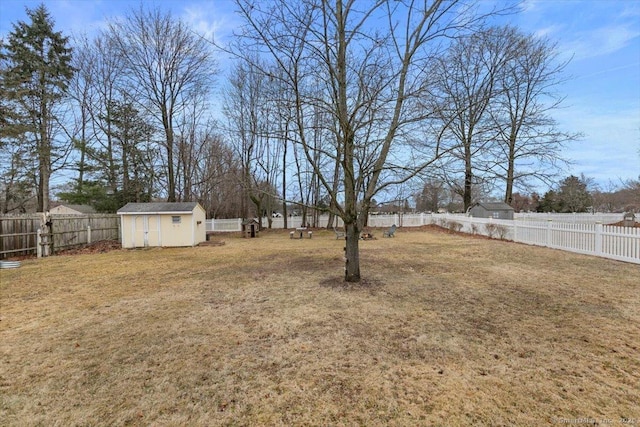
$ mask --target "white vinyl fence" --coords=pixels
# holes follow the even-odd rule
[[[468,217],[463,215],[433,215],[431,223],[461,231],[467,233],[480,234],[531,245],[542,246],[640,264],[640,228],[605,225],[599,222],[589,222],[589,216],[576,217],[574,222],[565,222],[553,219],[535,221],[531,218],[511,220],[500,220]],[[617,214],[608,220],[614,223],[621,220],[622,214]]]
[[[239,217],[235,219],[208,219],[205,221],[206,225],[206,232],[237,232],[241,231],[241,227],[242,221]]]
[[[206,219],[206,230],[209,232],[238,232],[242,230],[242,219]],[[302,216],[296,216],[287,218],[287,226],[289,229],[302,227]],[[284,229],[284,218],[280,217],[281,218],[272,218],[272,223],[271,228],[276,229]],[[328,223],[328,216],[321,216],[318,224],[318,228],[326,228]],[[342,221],[338,218],[334,218],[334,224],[338,223],[337,227],[342,227],[343,225]],[[268,225],[268,218],[262,218],[262,226],[266,228]]]
[[[576,223],[584,223],[591,224],[599,222],[604,224],[620,222],[624,215],[620,213],[597,213],[593,214],[583,213],[569,213],[565,214],[551,213],[515,213],[513,218],[517,220],[536,221],[544,221],[551,220],[555,222]]]
[[[423,214],[370,215],[368,222],[369,227],[385,228],[394,224],[400,227],[414,227],[433,224],[471,234],[480,234],[531,245],[542,246],[640,264],[640,228],[612,226],[605,223],[618,223],[622,218],[622,214],[515,214],[515,220],[500,220],[484,218],[475,218],[460,214]],[[207,231],[241,231],[241,219],[225,219],[223,220],[207,220]],[[289,217],[288,228],[301,227],[301,217]],[[283,218],[273,218],[272,228],[283,228]],[[329,217],[325,216],[320,219],[319,227],[325,228]],[[267,218],[263,218],[263,226],[268,225]],[[338,227],[343,226],[340,220]]]
[[[640,228],[634,228],[603,225],[599,223],[594,224],[576,223],[563,223],[552,221],[544,223],[535,222],[516,222],[515,235],[514,241],[530,244],[544,246],[580,253],[599,256],[629,262],[640,263]]]

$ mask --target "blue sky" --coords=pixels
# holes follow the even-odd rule
[[[509,17],[509,21],[527,32],[549,37],[557,42],[561,58],[572,59],[565,71],[569,79],[557,90],[566,97],[563,109],[553,114],[564,131],[584,133],[584,138],[567,146],[562,155],[574,162],[566,174],[583,174],[595,180],[605,191],[611,184],[618,185],[623,181],[640,177],[640,0],[525,0],[520,4],[521,13]],[[55,20],[56,28],[67,34],[91,33],[104,27],[107,19],[122,16],[130,9],[140,6],[140,0],[44,0],[45,4]],[[194,29],[220,40],[228,36],[238,22],[233,12],[233,3],[228,0],[188,1],[158,0],[153,2],[143,1],[144,5],[157,6],[171,10],[173,14],[191,24]],[[18,20],[26,21],[25,6],[34,9],[41,1],[3,0],[0,4],[0,36],[6,35]]]

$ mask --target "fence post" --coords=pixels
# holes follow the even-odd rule
[[[595,255],[601,255],[603,251],[603,234],[602,236],[603,230],[603,226],[602,222],[598,221],[595,226]]]
[[[37,258],[41,258],[42,256],[42,235],[41,237],[42,232],[41,228],[38,228],[36,232],[37,237],[36,242],[36,248]]]
[[[87,227],[87,244],[91,244],[92,242],[91,228],[89,224]]]
[[[552,220],[548,218],[547,222],[546,239],[545,244],[547,247],[551,247],[552,239]]]

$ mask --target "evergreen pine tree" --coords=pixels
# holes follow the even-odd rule
[[[20,22],[13,25],[13,30],[2,44],[0,51],[0,87],[2,87],[2,111],[8,111],[12,114],[3,114],[3,131],[0,136],[4,144],[19,144],[31,158],[25,163],[33,165],[30,174],[36,185],[39,212],[49,210],[49,183],[53,165],[61,156],[63,148],[56,144],[55,136],[60,118],[56,110],[62,101],[73,72],[71,65],[71,49],[68,45],[68,37],[64,37],[61,32],[54,31],[54,23],[46,7],[42,4],[34,9],[25,9],[31,23]]]

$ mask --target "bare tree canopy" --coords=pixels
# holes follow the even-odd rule
[[[425,122],[432,114],[423,99],[428,97],[431,79],[428,73],[431,59],[446,46],[448,38],[473,29],[481,19],[467,3],[455,1],[417,2],[380,0],[365,4],[349,0],[265,1],[236,0],[246,25],[242,29],[240,42],[232,51],[246,61],[252,61],[256,54],[269,57],[281,71],[271,74],[289,89],[295,114],[295,143],[302,147],[306,157],[331,201],[331,207],[344,221],[347,235],[345,281],[360,281],[358,240],[373,197],[389,187],[405,182],[433,163],[444,152],[437,140],[428,140],[424,130]],[[308,135],[313,126],[324,126],[329,136],[319,146]],[[328,120],[320,122],[313,118],[322,113]],[[337,187],[334,181],[337,176],[340,182]]]
[[[493,147],[495,164],[493,171],[497,177],[505,183],[504,201],[511,204],[514,187],[526,188],[534,180],[549,184],[567,162],[561,155],[561,150],[566,142],[580,139],[580,134],[561,131],[551,113],[561,108],[563,98],[555,91],[563,79],[563,72],[568,62],[559,62],[556,46],[547,39],[524,34],[512,27],[506,27],[505,30],[511,53],[498,76],[498,90],[496,98],[490,109],[491,118],[497,132],[496,139],[497,144]]]
[[[580,135],[561,132],[550,113],[561,106],[562,98],[555,93],[555,88],[562,80],[562,73],[567,63],[558,61],[555,46],[545,39],[523,34],[513,26],[487,28],[457,40],[439,61],[434,74],[438,76],[434,98],[440,105],[436,108],[441,133],[455,148],[443,165],[443,177],[462,196],[465,212],[473,201],[472,194],[474,187],[504,185],[506,202],[511,203],[514,186],[524,187],[533,180],[548,182],[565,162],[559,153],[565,142],[577,139]]]
[[[109,30],[109,36],[123,62],[130,89],[140,104],[154,117],[164,134],[165,165],[167,186],[167,201],[177,201],[177,177],[176,170],[179,158],[175,148],[178,140],[176,135],[177,125],[191,110],[193,103],[203,99],[210,87],[215,69],[215,65],[209,43],[202,37],[193,32],[186,24],[167,13],[162,13],[159,9],[148,10],[142,9],[133,12],[121,21],[111,22]]]

